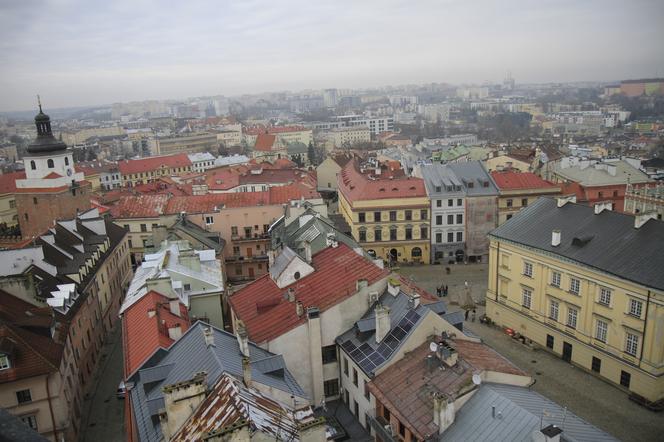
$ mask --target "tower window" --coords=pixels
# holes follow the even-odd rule
[[[64,160],[65,165],[69,165],[69,158],[67,157],[65,157]]]
[[[48,159],[47,162],[47,167],[50,168],[54,168],[54,163],[53,159]]]
[[[31,170],[36,170],[36,164],[34,160],[31,160],[30,164]]]

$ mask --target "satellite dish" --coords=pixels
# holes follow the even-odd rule
[[[478,374],[474,374],[472,377],[472,382],[476,385],[480,385],[482,381],[481,378],[482,377]]]
[[[438,346],[435,342],[431,342],[429,347],[431,352],[436,352],[438,350]]]

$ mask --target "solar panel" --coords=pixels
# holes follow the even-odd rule
[[[408,322],[407,322],[397,327],[403,330],[406,334],[412,329],[413,325],[412,323]]]
[[[354,350],[349,353],[349,355],[352,359],[357,360],[360,358],[363,358],[364,356],[360,349],[356,348]]]
[[[340,346],[348,353],[355,349],[356,348],[354,344],[350,341],[346,341]]]
[[[405,330],[400,327],[395,328],[392,333],[397,340],[399,341],[405,337],[407,333],[406,332]]]
[[[366,355],[367,355],[371,354],[374,351],[372,347],[365,343],[358,348]]]
[[[405,315],[405,319],[413,323],[417,321],[418,320],[420,315],[416,312],[412,310]]]

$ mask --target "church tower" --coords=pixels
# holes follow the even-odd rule
[[[16,179],[16,193],[15,197],[22,237],[26,239],[39,235],[52,226],[55,220],[74,218],[77,212],[87,210],[90,206],[89,197],[91,186],[85,179],[83,173],[75,171],[72,152],[65,143],[56,139],[53,135],[49,116],[43,113],[40,102],[39,111],[35,118],[37,137],[27,149],[27,154],[23,157],[25,170],[25,179]]]

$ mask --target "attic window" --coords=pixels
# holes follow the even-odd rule
[[[467,185],[468,188],[472,188],[474,187],[474,183],[472,182],[468,182]]]
[[[379,192],[385,192],[385,188],[381,188],[380,187]]]
[[[487,181],[483,181],[483,187],[487,188],[488,186],[489,188],[489,182]]]
[[[392,188],[392,191],[398,191],[398,188],[394,187],[396,188]]]
[[[414,190],[412,191],[416,190],[416,187],[412,186],[408,189],[410,190]]]
[[[584,236],[578,237],[574,237],[572,241],[572,245],[575,246],[582,247],[584,246],[591,241],[594,237],[594,235],[586,235]]]
[[[354,185],[350,185],[350,189],[352,190],[356,187]]]

